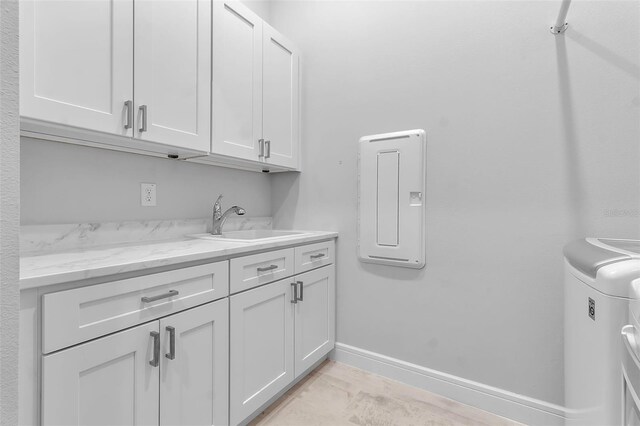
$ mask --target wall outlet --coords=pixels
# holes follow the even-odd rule
[[[141,206],[156,206],[156,184],[152,183],[141,183]]]

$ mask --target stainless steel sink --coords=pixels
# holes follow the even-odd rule
[[[212,240],[236,242],[259,242],[280,239],[292,236],[305,234],[305,232],[297,231],[275,230],[242,230],[240,231],[235,231],[225,232],[221,235],[213,235],[208,233],[189,235],[189,237]]]

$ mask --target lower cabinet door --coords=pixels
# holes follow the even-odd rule
[[[228,425],[228,346],[229,340],[228,298],[219,301],[211,303],[164,318],[160,320],[160,330],[162,338],[160,388],[160,425]]]
[[[42,386],[42,423],[46,425],[158,425],[159,403],[158,399],[159,383],[159,367],[150,365],[154,357],[154,342],[159,336],[154,338],[151,333],[158,333],[159,321],[155,321],[48,355],[43,357]]]
[[[294,341],[294,312],[292,279],[285,279],[232,296],[230,303],[230,423],[235,426],[273,397],[294,379],[293,345]]]
[[[295,277],[298,287],[298,302],[295,306],[295,376],[297,377],[332,350],[335,344],[335,265],[330,265],[299,275]]]

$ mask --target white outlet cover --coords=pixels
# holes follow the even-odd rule
[[[141,183],[141,206],[156,206],[156,184],[152,183]]]

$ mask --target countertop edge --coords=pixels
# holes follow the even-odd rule
[[[150,269],[174,266],[178,269],[181,264],[196,262],[221,260],[265,251],[330,240],[338,237],[338,232],[320,231],[309,231],[309,233],[280,240],[256,243],[238,243],[232,247],[220,248],[193,253],[148,259],[141,258],[124,263],[117,263],[95,267],[77,268],[73,270],[62,271],[55,273],[27,276],[20,279],[20,291],[93,279],[103,278]],[[80,257],[80,253],[69,252],[68,257],[73,258],[74,253]],[[178,246],[185,241],[176,241],[174,245]],[[92,250],[99,252],[101,248],[96,248]],[[54,255],[64,255],[68,253],[57,253]],[[130,247],[138,248],[144,245]],[[31,259],[38,257],[24,257]],[[171,244],[169,241],[162,244]],[[148,244],[150,248],[154,244]],[[47,254],[41,257],[46,258]]]

